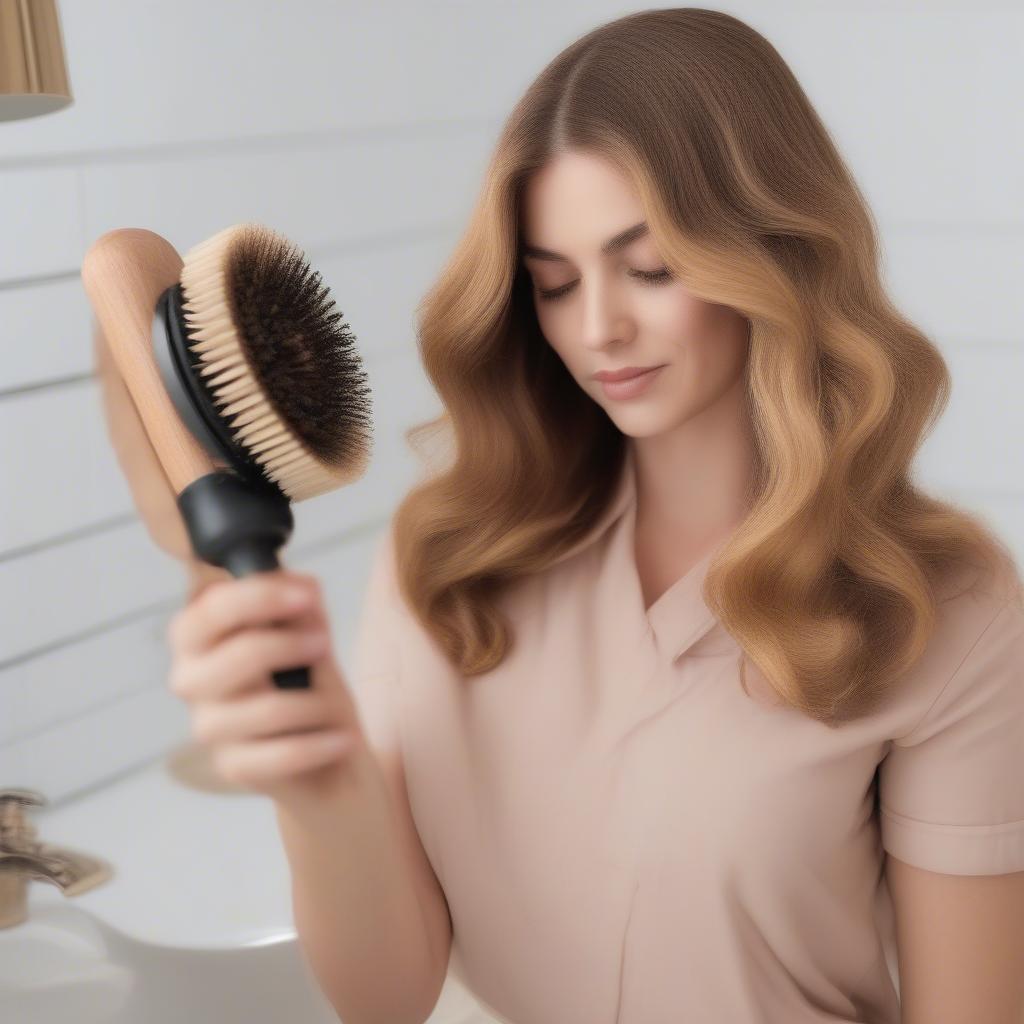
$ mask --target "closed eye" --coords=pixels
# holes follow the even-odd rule
[[[657,285],[665,283],[674,276],[667,267],[656,271],[633,270],[629,271],[630,275],[647,283]],[[541,290],[537,292],[539,298],[546,301],[556,300],[567,294],[575,286],[576,282],[571,282],[556,289],[547,291]]]

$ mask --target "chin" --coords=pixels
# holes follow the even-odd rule
[[[661,416],[635,417],[623,416],[617,417],[611,416],[613,421],[618,429],[625,435],[632,438],[641,438],[654,437],[666,432],[670,426]]]

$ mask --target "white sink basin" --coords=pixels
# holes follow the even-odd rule
[[[0,932],[0,1021],[32,1024],[179,1024],[183,1021],[228,1024],[339,1024],[337,1015],[319,989],[301,951],[292,920],[289,866],[281,843],[272,802],[264,796],[240,790],[210,791],[188,785],[161,760],[61,807],[28,810],[40,840],[102,858],[114,867],[112,879],[70,899],[46,882],[32,881],[28,890],[28,921]],[[431,1024],[459,1024],[490,1020],[463,987],[451,977],[430,1020]]]
[[[72,906],[46,905],[33,907],[30,902],[31,919],[20,926],[0,931],[0,1020],[15,1022],[75,1021],[79,1024],[97,1024],[119,1019],[129,998],[133,982],[131,971],[109,960],[102,934],[88,914]]]

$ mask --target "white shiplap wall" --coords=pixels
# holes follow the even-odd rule
[[[143,226],[166,236],[181,252],[232,222],[257,219],[283,232],[305,249],[360,339],[374,391],[377,446],[372,470],[356,486],[295,506],[296,530],[284,560],[321,578],[329,593],[340,659],[345,662],[373,541],[417,469],[400,434],[437,410],[416,354],[412,313],[462,229],[500,122],[536,71],[576,35],[631,9],[609,3],[349,2],[66,0],[60,5],[75,104],[35,121],[0,123],[0,325],[5,341],[0,383],[0,786],[29,786],[60,802],[146,761],[188,738],[186,710],[166,689],[166,622],[185,596],[182,570],[148,540],[108,442],[92,368],[91,315],[78,275],[83,253],[105,230]],[[893,295],[900,306],[942,346],[956,383],[949,410],[918,458],[923,482],[985,514],[1019,554],[1024,552],[1024,409],[1018,399],[1024,379],[1022,260],[1024,221],[1019,118],[1024,17],[1015,3],[736,3],[727,9],[764,32],[788,60],[838,141],[879,220]]]

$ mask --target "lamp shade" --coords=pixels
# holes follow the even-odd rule
[[[0,121],[29,118],[61,109],[72,102],[56,0],[0,0]]]

